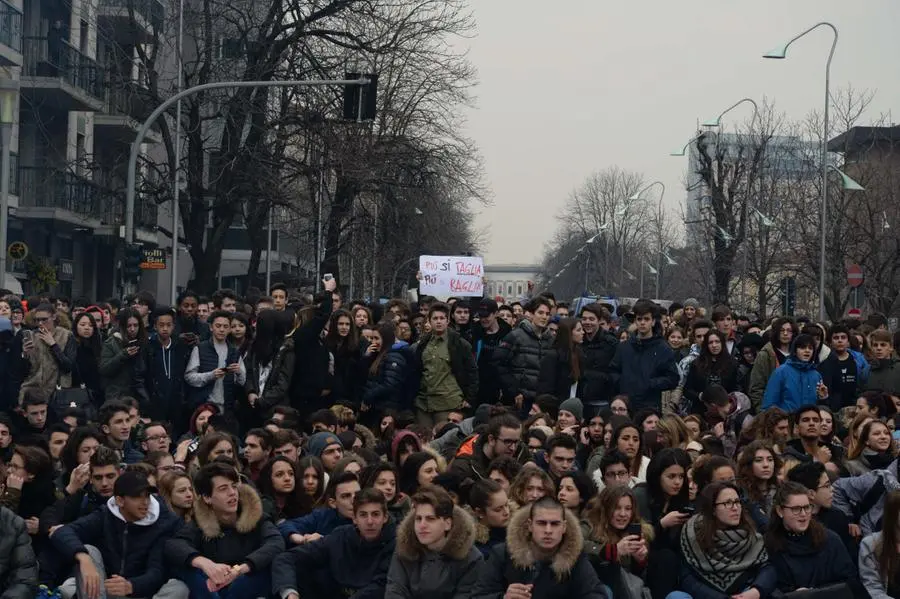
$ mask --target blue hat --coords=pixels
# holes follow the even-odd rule
[[[317,457],[321,457],[322,453],[331,445],[338,445],[344,447],[338,436],[330,432],[320,432],[311,436],[308,441],[307,446],[310,455]]]

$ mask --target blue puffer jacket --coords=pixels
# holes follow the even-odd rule
[[[332,532],[336,528],[343,525],[352,524],[351,520],[340,515],[336,509],[330,508],[319,508],[314,510],[310,514],[296,518],[286,520],[278,525],[278,529],[286,540],[293,534],[307,535],[316,533],[325,536]]]
[[[763,400],[762,409],[765,410],[774,406],[778,407],[790,414],[800,407],[805,405],[816,404],[818,400],[816,390],[818,383],[823,380],[813,361],[805,362],[796,357],[796,353],[792,353],[785,363],[776,369],[767,383]]]

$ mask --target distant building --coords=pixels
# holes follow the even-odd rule
[[[539,270],[539,265],[521,264],[496,264],[494,265],[485,265],[485,296],[493,298],[501,297],[508,302],[520,300],[531,296]]]
[[[818,177],[819,143],[802,140],[796,136],[772,136],[767,145],[762,176],[772,178],[781,177],[795,180],[799,177],[808,177],[811,181]],[[685,202],[686,237],[688,245],[695,244],[705,238],[704,227],[706,227],[704,209],[708,206],[710,191],[698,173],[701,167],[699,158],[698,141],[694,139],[689,148],[689,163],[687,177],[687,194]],[[726,162],[751,162],[755,140],[750,136],[745,134],[704,132],[704,143],[711,144],[718,143],[720,151]]]

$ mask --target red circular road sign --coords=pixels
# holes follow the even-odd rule
[[[858,264],[851,264],[847,269],[847,280],[849,285],[854,288],[861,286],[864,281],[864,277],[862,269]]]

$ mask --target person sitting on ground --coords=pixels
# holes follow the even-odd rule
[[[327,506],[313,510],[310,514],[297,518],[286,520],[279,525],[279,529],[285,540],[292,544],[297,545],[315,541],[329,534],[337,527],[351,523],[353,512],[353,501],[360,488],[357,476],[350,472],[346,472],[333,478],[329,483],[326,493]]]
[[[284,551],[284,541],[274,524],[263,516],[261,500],[253,488],[240,482],[240,476],[235,468],[224,463],[213,461],[200,469],[194,480],[199,500],[195,505],[194,521],[182,527],[175,537],[166,542],[165,548],[168,566],[182,572],[181,577],[190,589],[192,597],[215,597],[210,593],[217,593],[220,599],[242,599],[248,597],[267,596],[271,589],[271,564],[275,557]]]
[[[358,492],[353,501],[353,524],[340,526],[320,542],[303,544],[279,555],[272,564],[273,592],[284,599],[299,599],[303,597],[315,597],[319,599],[341,599],[349,595],[357,599],[383,597],[388,573],[395,547],[395,528],[388,515],[385,498],[379,491],[369,488]]]
[[[538,599],[572,597],[584,599],[606,599],[607,595],[586,555],[582,553],[583,537],[576,517],[553,497],[545,497],[515,513],[510,520],[506,542],[494,548],[487,559],[471,595],[472,599],[510,599],[527,598]]]
[[[838,535],[827,529],[813,518],[814,505],[805,486],[787,481],[777,490],[766,536],[766,546],[770,556],[770,562],[777,574],[777,588],[784,593],[802,590],[812,590],[843,584],[841,597],[864,599],[867,595],[860,585],[855,566]]]
[[[12,511],[7,508],[0,506],[0,578],[3,582],[2,599],[33,599],[38,589],[38,567],[25,522]]]
[[[413,508],[400,525],[397,532],[396,548],[388,574],[385,599],[449,599],[471,596],[482,560],[482,554],[475,546],[475,527],[471,518],[462,508],[455,506],[451,497],[446,491],[433,485],[424,485],[412,498]]]
[[[167,581],[163,554],[166,540],[170,539],[183,523],[151,494],[151,487],[146,477],[137,472],[124,472],[115,482],[113,493],[104,507],[56,530],[51,537],[52,544],[66,559],[77,563],[76,578],[79,597],[88,599],[107,596],[122,597],[159,597],[188,599],[188,589],[177,580]]]

